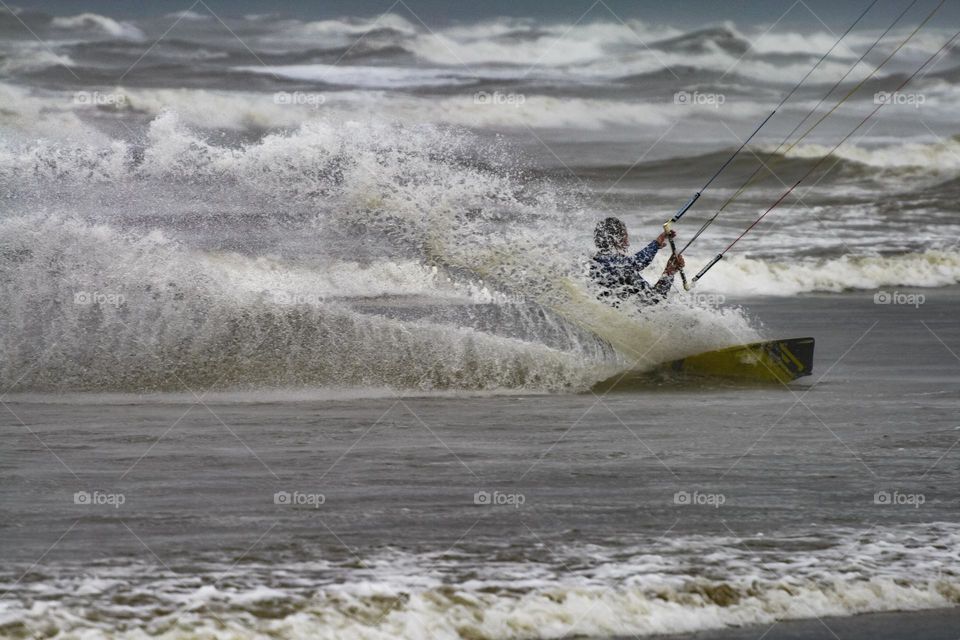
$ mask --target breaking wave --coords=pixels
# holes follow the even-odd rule
[[[929,250],[924,252],[885,256],[844,256],[832,258],[804,259],[785,261],[765,260],[735,255],[720,262],[712,269],[710,278],[705,278],[702,286],[703,290],[733,295],[759,295],[786,296],[810,292],[838,292],[850,290],[874,290],[884,287],[939,287],[960,284],[960,251]],[[707,261],[690,259],[691,265]]]
[[[172,27],[171,38],[192,43],[192,48],[206,51],[229,66],[246,65],[261,73],[276,73],[257,66],[262,60],[269,66],[299,65],[288,72],[298,79],[311,79],[337,72],[324,67],[361,58],[372,62],[380,76],[395,74],[414,75],[424,65],[447,70],[447,74],[425,84],[396,84],[394,79],[384,86],[459,86],[465,75],[472,78],[498,78],[506,74],[516,80],[576,86],[603,80],[650,76],[651,82],[666,72],[665,81],[675,92],[682,85],[715,80],[746,78],[769,87],[780,87],[786,78],[800,77],[837,37],[828,30],[803,33],[780,28],[768,33],[760,28],[724,23],[689,31],[611,15],[601,6],[576,23],[512,18],[492,18],[473,23],[428,28],[413,17],[391,12],[373,19],[357,18],[305,21],[274,16],[251,16],[232,27],[244,31],[250,50],[239,50],[229,31],[210,30],[211,16],[201,12],[180,12],[164,17],[163,28]],[[15,33],[22,31],[21,19],[44,40],[52,42],[57,54],[84,57],[93,67],[122,59],[132,66],[143,51],[123,46],[163,34],[154,20],[121,20],[94,13],[54,17],[44,13],[0,11],[0,27]],[[150,57],[169,65],[170,78],[182,84],[187,76],[203,75],[203,87],[229,79],[223,67],[201,68],[185,62],[170,42],[158,42]],[[852,33],[812,76],[811,83],[827,83],[841,76],[860,52],[872,43],[873,33]],[[919,60],[939,47],[944,34],[929,29],[914,39],[901,57]],[[887,51],[906,36],[907,29],[894,29],[879,48]],[[360,79],[357,87],[371,86],[366,74],[340,73],[340,83]],[[883,71],[894,74],[902,69],[894,68]]]
[[[50,23],[54,29],[73,30],[95,30],[114,37],[141,41],[144,37],[144,33],[138,28],[129,22],[120,22],[109,17],[93,13],[83,13],[78,15],[62,17],[54,17]]]
[[[833,155],[838,158],[881,170],[908,172],[925,176],[954,176],[960,173],[960,138],[955,136],[930,143],[911,142],[871,148],[850,144],[841,145]],[[832,148],[815,144],[801,144],[789,151],[788,157],[808,159],[818,159],[828,154]]]
[[[2,587],[15,589],[0,605],[4,633],[24,638],[40,631],[96,638],[141,636],[129,628],[145,628],[152,637],[169,638],[210,634],[237,637],[320,638],[392,638],[405,637],[517,639],[647,636],[764,624],[793,619],[953,607],[960,605],[960,578],[956,573],[958,535],[954,523],[918,526],[876,527],[869,531],[827,530],[776,537],[679,536],[634,547],[552,546],[546,558],[519,558],[490,548],[491,562],[461,566],[458,551],[418,555],[389,549],[358,564],[352,556],[345,565],[326,559],[300,562],[293,566],[247,560],[241,566],[206,563],[192,566],[189,579],[169,571],[87,562],[80,573],[64,567],[49,577],[38,567],[32,584],[45,591],[28,594],[28,585],[10,586],[16,575],[2,575]],[[56,597],[57,607],[39,605]]]

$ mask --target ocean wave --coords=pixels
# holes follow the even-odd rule
[[[531,640],[577,636],[600,638],[685,633],[808,618],[955,607],[960,604],[960,578],[956,573],[956,524],[937,523],[919,526],[877,526],[868,531],[830,530],[771,537],[679,536],[634,547],[552,545],[548,559],[522,559],[522,549],[489,548],[488,562],[470,562],[473,558],[455,549],[441,554],[418,554],[389,550],[363,558],[359,568],[350,569],[328,559],[306,560],[295,565],[262,564],[250,558],[240,568],[209,563],[193,564],[190,576],[115,563],[85,564],[81,571],[60,566],[55,574],[37,568],[30,584],[14,586],[0,609],[5,631],[26,637],[42,628],[70,637],[140,637],[127,626],[131,620],[158,638],[227,633],[238,638],[274,637],[285,638],[488,638],[494,640]],[[44,602],[55,597],[58,607],[27,604],[42,593]],[[18,575],[6,572],[2,587]]]
[[[335,64],[313,64],[309,65],[252,66],[237,67],[236,70],[244,72],[274,75],[299,80],[307,80],[322,83],[326,85],[340,85],[365,88],[403,88],[449,86],[475,84],[476,80],[454,70],[439,68],[435,69],[374,66],[354,66]]]
[[[676,85],[675,90],[700,75],[748,78],[755,84],[780,87],[786,79],[802,77],[816,59],[834,43],[836,36],[828,31],[801,33],[778,29],[769,33],[728,23],[695,30],[685,30],[633,20],[619,21],[599,13],[574,24],[505,18],[431,28],[397,14],[385,14],[375,19],[357,18],[305,21],[268,16],[245,22],[244,29],[256,29],[250,37],[252,53],[235,49],[231,40],[212,38],[203,28],[207,15],[182,13],[178,15],[178,37],[194,42],[195,47],[222,47],[230,51],[231,63],[252,66],[261,59],[271,66],[310,63],[332,64],[339,60],[375,56],[389,63],[367,72],[372,75],[397,73],[395,61],[401,57],[408,63],[405,73],[415,73],[424,66],[457,71],[459,75],[475,80],[510,69],[523,80],[547,79],[577,83],[603,81],[665,73],[664,80]],[[134,21],[121,21],[101,14],[87,13],[46,19],[53,37],[66,31],[85,38],[86,44],[100,40],[105,35],[124,40],[143,41],[145,31]],[[872,41],[872,33],[852,34],[821,64],[808,83],[828,83],[839,77]],[[944,36],[940,30],[920,33],[883,74],[903,72],[902,58],[910,63],[939,48]],[[286,69],[292,77],[311,80],[324,73],[319,69]],[[331,59],[310,60],[304,53],[319,46],[330,51]],[[894,30],[880,48],[893,47],[907,32]],[[164,42],[152,54],[164,58]],[[853,76],[868,73],[865,67]],[[220,76],[211,72],[211,82]]]
[[[678,115],[675,104],[658,101],[640,102],[614,98],[567,97],[525,92],[513,93],[483,86],[464,88],[460,94],[444,96],[416,96],[387,91],[294,91],[262,93],[183,88],[153,89],[129,87],[104,88],[100,92],[118,98],[109,110],[73,100],[74,93],[52,96],[32,95],[21,87],[0,83],[0,94],[17,95],[0,114],[0,123],[14,126],[24,134],[61,139],[84,132],[84,136],[96,135],[95,116],[121,117],[158,116],[169,110],[177,113],[183,124],[204,129],[219,129],[260,132],[264,130],[297,127],[311,120],[336,121],[355,121],[359,119],[382,119],[386,113],[394,121],[417,125],[428,122],[480,129],[575,129],[587,131],[604,131],[622,127],[653,132],[675,123],[679,115],[689,122],[715,112],[709,107],[693,107]],[[400,72],[367,82],[462,83],[473,81],[439,71],[417,75]],[[754,117],[763,116],[764,106],[757,104],[740,104],[734,117],[743,120],[745,129]],[[89,117],[91,122],[83,126],[78,117]]]
[[[719,50],[738,55],[743,55],[750,49],[751,45],[749,40],[735,29],[730,23],[722,27],[707,28],[685,33],[683,35],[652,42],[651,47],[667,51],[676,50],[692,53],[711,53]]]
[[[956,174],[960,169],[960,136],[951,136],[931,143],[911,142],[871,148],[853,144],[843,144],[832,154],[837,158],[884,170],[916,173],[918,169],[926,175],[938,176]],[[817,144],[801,144],[791,149],[787,155],[792,158],[819,159],[825,156],[833,148]]]
[[[295,30],[313,37],[319,36],[328,38],[338,36],[354,38],[358,36],[365,36],[373,32],[379,33],[390,32],[406,35],[414,35],[422,31],[422,27],[395,13],[386,13],[373,18],[353,18],[312,21],[296,25]]]
[[[395,13],[385,14],[375,18],[355,18],[283,24],[294,35],[322,36],[329,39],[367,37],[371,35],[387,35],[413,42],[425,59],[440,63],[461,62],[468,64],[502,63],[524,65],[536,62],[548,66],[567,66],[597,61],[603,55],[616,55],[645,45],[663,54],[690,54],[706,56],[765,57],[785,59],[790,56],[801,56],[794,60],[816,60],[833,45],[838,36],[829,30],[808,32],[740,27],[729,21],[712,26],[690,30],[633,19],[612,19],[600,10],[576,23],[501,17],[428,29],[417,22]],[[877,31],[858,30],[844,38],[830,59],[849,64],[876,39]],[[931,53],[940,47],[947,30],[928,29],[914,37],[905,54],[916,57]],[[892,30],[879,46],[883,49],[899,43],[911,29],[900,28]]]
[[[809,68],[837,39],[831,32],[801,33],[780,30],[770,33],[747,33],[730,23],[690,32],[636,21],[610,21],[601,15],[572,25],[560,23],[534,23],[528,20],[502,18],[483,21],[473,24],[427,30],[399,16],[391,15],[375,21],[358,22],[330,21],[311,23],[311,27],[331,38],[357,37],[358,33],[393,34],[395,43],[416,54],[421,61],[437,65],[459,66],[474,76],[482,75],[485,66],[502,65],[517,67],[530,76],[549,68],[561,70],[566,74],[611,78],[654,73],[673,68],[689,68],[727,74],[735,67],[737,73],[760,81],[781,84],[784,78],[803,76]],[[872,44],[872,34],[854,34],[821,64],[811,79],[812,83],[828,83],[841,76],[864,48]],[[904,55],[918,57],[936,50],[942,43],[942,34],[924,34],[911,43]],[[907,31],[895,29],[880,46],[891,46],[904,38]]]
[[[15,162],[9,154],[15,154],[19,144],[29,140],[98,146],[111,144],[111,137],[82,120],[75,108],[74,94],[60,94],[59,98],[51,99],[45,96],[38,96],[25,87],[0,82],[0,101],[5,105],[0,111],[0,125],[4,133],[4,144],[0,145],[0,157],[4,157],[7,162]]]
[[[196,21],[197,20],[207,20],[213,17],[209,14],[185,10],[177,11],[166,14],[166,17],[184,20]]]
[[[28,72],[33,72],[51,67],[61,66],[66,67],[72,67],[76,64],[70,56],[56,53],[41,43],[22,45],[16,53],[0,56],[0,72],[11,75]]]
[[[818,259],[804,258],[787,261],[764,260],[737,255],[725,259],[716,265],[697,288],[731,295],[755,295],[788,296],[811,292],[838,292],[850,290],[874,290],[885,287],[939,287],[960,284],[960,251],[930,250],[924,252],[885,256],[846,256]],[[688,263],[693,266],[706,263],[705,259],[699,260],[688,256]]]
[[[753,153],[741,153],[731,163],[719,179],[719,184],[735,187],[741,186],[760,164],[783,177],[778,183],[765,169],[749,184],[783,187],[787,176],[796,178],[817,167],[812,179],[818,184],[842,182],[863,187],[871,180],[888,186],[891,178],[899,179],[897,185],[904,191],[926,188],[957,177],[960,172],[960,137],[955,136],[932,142],[901,142],[892,144],[864,146],[851,143],[843,144],[834,151],[832,146],[816,144],[803,144],[775,153],[776,145],[762,145]],[[626,178],[653,183],[664,180],[697,182],[702,176],[709,174],[728,159],[735,149],[730,148],[692,156],[676,156],[639,163],[584,167],[572,166],[579,174],[598,180]]]
[[[509,585],[478,592],[453,585],[410,593],[370,584],[369,596],[334,588],[304,604],[303,598],[292,598],[282,589],[223,590],[213,587],[189,594],[177,610],[183,612],[175,622],[166,616],[143,620],[153,631],[151,637],[172,638],[227,634],[236,638],[287,638],[372,639],[420,638],[426,628],[431,638],[457,640],[468,637],[502,640],[532,640],[572,636],[598,638],[686,633],[752,625],[768,625],[780,621],[881,612],[948,608],[957,605],[957,584],[946,580],[906,585],[891,579],[856,581],[838,579],[834,584],[796,584],[731,587],[728,583],[693,579],[680,588],[581,587],[556,584],[511,595]],[[23,614],[16,606],[8,606],[5,618],[7,628],[24,630],[46,625],[88,638],[136,638],[141,636],[118,629],[111,618],[96,623],[78,611]],[[97,585],[91,579],[80,594],[96,600],[103,594],[121,590],[112,584]],[[150,601],[167,599],[155,596]]]
[[[83,13],[78,15],[54,17],[50,24],[55,29],[80,31],[87,30],[95,30],[114,37],[135,40],[143,40],[145,36],[142,30],[129,22],[121,22],[109,17],[93,13]]]

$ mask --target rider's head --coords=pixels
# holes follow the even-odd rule
[[[594,233],[594,237],[595,243],[600,252],[607,253],[613,253],[624,252],[629,245],[629,240],[626,227],[622,221],[614,217],[609,217],[597,223]]]

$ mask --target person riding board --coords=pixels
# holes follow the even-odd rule
[[[640,274],[652,261],[660,248],[666,245],[668,237],[673,237],[676,232],[663,233],[635,254],[628,256],[626,252],[629,245],[629,238],[626,227],[622,221],[614,217],[609,217],[597,223],[594,233],[594,238],[598,251],[592,258],[590,268],[591,276],[601,287],[600,299],[610,302],[615,306],[619,306],[619,301],[634,298],[645,304],[655,304],[666,298],[672,285],[674,273],[684,266],[683,256],[671,257],[660,279],[652,286]]]

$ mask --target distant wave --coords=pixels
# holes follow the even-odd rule
[[[158,57],[172,63],[179,59],[192,59],[198,57],[196,52],[207,52],[205,58],[222,60],[225,65],[257,65],[261,70],[263,65],[292,65],[348,63],[357,60],[397,61],[401,62],[410,57],[409,52],[400,45],[387,43],[379,44],[362,40],[349,46],[335,46],[331,47],[311,46],[288,51],[276,50],[253,52],[243,48],[238,49],[231,44],[207,40],[199,41],[171,35],[164,39],[155,53]],[[61,50],[96,60],[125,57],[132,62],[143,53],[142,43],[121,38],[111,38],[92,41],[87,40],[63,45]]]
[[[837,292],[851,290],[875,291],[884,287],[938,287],[960,284],[960,251],[929,250],[922,253],[910,253],[886,256],[844,256],[836,258],[815,259],[807,258],[786,261],[764,260],[738,255],[734,255],[718,263],[697,287],[703,290],[733,295],[757,295],[788,296],[810,292]],[[706,256],[699,259],[691,256],[687,259],[692,266],[706,263]]]
[[[167,17],[185,20],[208,20],[214,17],[208,13],[202,13],[186,10],[182,10],[167,14]]]
[[[121,22],[105,16],[93,13],[83,13],[78,15],[63,17],[54,17],[51,22],[51,26],[56,29],[73,30],[98,30],[111,36],[135,40],[141,40],[145,37],[143,31],[129,22]]]
[[[364,88],[401,88],[466,85],[475,84],[477,80],[467,76],[459,70],[412,68],[377,66],[354,66],[335,64],[313,64],[311,65],[252,66],[238,67],[237,70],[252,73],[276,75],[293,79],[319,82],[329,85],[341,85]]]
[[[243,20],[243,29],[253,31],[248,39],[253,54],[237,44],[227,33],[212,35],[206,29],[208,14],[182,12],[165,17],[179,20],[173,37],[193,42],[196,48],[223,49],[232,64],[256,64],[263,59],[268,65],[313,63],[330,65],[337,60],[311,59],[303,54],[310,50],[339,51],[344,60],[375,56],[391,65],[401,58],[412,68],[422,66],[456,68],[468,77],[488,77],[497,70],[511,68],[532,79],[555,72],[574,81],[636,79],[665,72],[678,84],[697,79],[698,74],[741,78],[778,87],[802,76],[837,37],[829,31],[802,33],[776,28],[772,32],[726,23],[695,30],[685,30],[633,20],[622,22],[597,14],[574,24],[503,18],[428,29],[417,22],[397,14],[386,14],[374,19],[358,18],[306,21],[259,15],[256,20]],[[22,12],[46,36],[60,40],[66,34],[92,44],[106,37],[141,42],[151,25],[90,13],[58,17]],[[872,42],[870,33],[854,33],[824,62],[810,80],[811,84],[830,82],[845,72],[858,53]],[[925,30],[900,57],[914,59],[935,50],[942,42],[941,34]],[[880,48],[892,46],[906,33],[896,30]],[[165,60],[163,41],[151,53],[153,61]],[[881,72],[881,76],[897,71],[896,65]],[[7,22],[0,11],[0,29]]]
[[[422,31],[422,27],[398,14],[393,13],[381,14],[375,18],[353,18],[311,21],[295,25],[296,30],[314,36],[350,36],[354,37],[372,33],[388,33],[408,35],[414,35]]]
[[[880,169],[908,171],[919,170],[940,175],[949,175],[960,172],[960,136],[954,136],[932,143],[907,143],[871,148],[850,144],[843,145],[836,150],[835,157]],[[822,145],[810,144],[801,144],[790,151],[789,156],[793,158],[813,159],[821,157],[828,153],[831,148]]]
[[[625,99],[554,96],[499,88],[495,79],[482,84],[453,70],[387,71],[375,66],[369,75],[364,75],[367,68],[351,65],[325,66],[329,74],[312,66],[303,67],[303,75],[318,79],[325,76],[331,82],[359,81],[368,85],[366,90],[334,90],[325,84],[306,90],[285,89],[289,96],[297,90],[302,97],[278,104],[275,92],[228,91],[215,89],[107,87],[101,92],[124,96],[124,101],[114,111],[159,115],[167,110],[175,110],[186,124],[207,129],[265,129],[297,126],[319,117],[329,120],[381,119],[386,110],[392,119],[411,124],[444,123],[473,128],[560,129],[569,128],[598,131],[624,126],[653,131],[671,124],[676,117],[676,105],[660,101],[640,102]],[[18,95],[18,100],[6,103],[8,121],[15,119],[25,133],[40,130],[55,137],[76,133],[77,115],[92,111],[90,105],[72,102],[71,94],[54,97],[31,95],[18,86],[0,84],[0,95]],[[453,95],[421,96],[372,87],[376,86],[401,88],[459,86]],[[235,78],[272,80],[272,70],[251,66],[250,71],[232,72]],[[739,104],[736,116],[747,120],[763,113],[762,105]],[[68,119],[58,132],[52,121]],[[703,111],[691,110],[688,117],[698,117]],[[322,94],[322,105],[312,100]],[[24,58],[25,65],[34,58]]]
[[[667,51],[682,51],[690,53],[710,53],[719,50],[738,55],[744,55],[751,47],[749,40],[730,26],[702,29],[682,34],[682,35],[652,42],[649,46]]]
[[[40,46],[22,55],[10,56],[0,56],[0,72],[8,74],[17,74],[36,71],[53,67],[73,67],[77,65],[68,55],[58,54]]]
[[[764,189],[773,188],[783,190],[784,185],[769,175],[768,169],[781,176],[797,178],[810,170],[815,170],[812,180],[825,185],[840,182],[863,184],[866,179],[876,182],[898,179],[894,186],[906,190],[930,187],[960,177],[960,136],[927,143],[915,142],[869,147],[846,143],[831,154],[832,147],[816,144],[801,144],[786,153],[773,153],[776,145],[766,145],[755,150],[755,155],[748,152],[739,154],[718,179],[717,186],[740,187],[759,166],[761,171],[750,184]],[[599,181],[630,179],[651,185],[664,181],[695,184],[726,161],[735,149],[731,148],[704,154],[672,157],[634,164],[620,164],[596,166],[571,166],[579,175]]]

